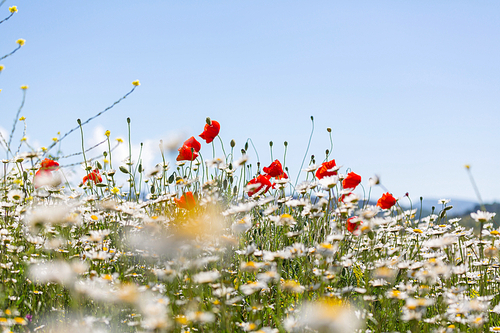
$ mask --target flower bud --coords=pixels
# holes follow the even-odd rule
[[[236,144],[234,139],[233,138],[230,142],[230,146],[233,148],[234,148]]]

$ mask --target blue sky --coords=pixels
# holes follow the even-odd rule
[[[409,192],[414,201],[419,197],[476,199],[463,166],[469,163],[485,202],[500,201],[500,61],[500,22],[497,17],[500,7],[499,1],[271,1],[49,1],[7,0],[0,9],[0,17],[8,16],[8,6],[17,5],[20,12],[0,26],[0,55],[14,50],[18,38],[26,38],[26,45],[13,56],[0,62],[6,67],[0,76],[0,128],[9,132],[22,95],[19,86],[30,85],[22,114],[27,118],[29,141],[35,145],[48,145],[52,137],[75,126],[77,118],[87,119],[105,108],[131,89],[131,81],[139,79],[142,85],[118,106],[85,127],[86,145],[99,141],[107,128],[113,137],[125,137],[127,132],[126,117],[132,118],[132,137],[135,144],[145,142],[148,163],[153,164],[158,157],[157,143],[177,133],[186,137],[201,134],[207,115],[221,123],[221,136],[227,146],[232,138],[240,149],[249,137],[257,146],[262,164],[271,163],[268,142],[274,141],[274,157],[282,157],[284,140],[288,142],[287,164],[294,180],[305,152],[310,131],[310,115],[315,117],[315,131],[309,153],[320,157],[330,145],[326,128],[331,127],[335,145],[332,155],[339,164],[361,175],[365,184],[372,175],[378,174],[387,188],[397,197]],[[76,133],[62,142],[64,153],[79,151],[80,139]],[[212,149],[204,144],[202,150],[209,156]]]

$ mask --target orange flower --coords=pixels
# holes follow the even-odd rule
[[[179,161],[185,160],[192,161],[198,157],[198,152],[199,152],[201,148],[201,144],[193,137],[192,137],[185,141],[182,147],[178,149],[179,153],[178,158],[177,156],[176,160]]]
[[[86,176],[84,177],[82,182],[85,183],[89,180],[95,181],[94,182],[95,184],[100,183],[102,182],[102,178],[100,174],[98,169],[94,169],[93,171]]]
[[[343,181],[343,188],[345,189],[349,188],[350,189],[354,189],[361,181],[361,176],[351,171]]]
[[[266,193],[272,185],[269,180],[271,176],[267,175],[258,175],[258,176],[249,181],[247,185],[257,184],[259,185],[257,188],[253,189],[248,192],[248,196],[251,196],[258,192],[260,192],[263,188],[262,194]]]
[[[207,144],[212,142],[214,139],[219,133],[220,129],[220,125],[217,121],[211,120],[211,124],[206,124],[204,128],[204,131],[199,136],[206,141]]]
[[[337,171],[329,171],[332,169],[336,166],[336,164],[335,160],[330,160],[332,161],[329,161],[322,163],[321,167],[317,169],[316,173],[316,177],[319,179],[321,179],[328,176],[332,176],[337,175]]]
[[[180,199],[174,198],[174,199],[178,207],[183,209],[192,210],[196,205],[196,201],[192,192],[188,190]]]
[[[393,206],[395,205],[397,200],[393,197],[393,195],[388,192],[384,194],[383,194],[381,198],[377,201],[377,206],[378,206],[383,209],[389,209]]]
[[[286,179],[288,178],[287,174],[283,171],[282,165],[279,160],[274,160],[269,167],[264,167],[263,170],[266,173],[270,176],[279,179],[285,178]]]

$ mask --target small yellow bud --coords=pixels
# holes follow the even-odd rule
[[[139,86],[140,84],[139,80],[135,80],[137,81],[133,81],[132,84],[135,86]]]
[[[19,121],[24,121],[26,118],[23,116],[19,118]]]
[[[21,46],[25,45],[25,42],[27,42],[23,39],[19,39],[15,42]]]
[[[0,72],[6,67],[4,65],[0,65]]]
[[[59,138],[55,137],[51,139],[53,140],[52,141],[56,142],[59,140],[57,139]]]
[[[467,164],[464,166],[467,170],[470,169],[470,165],[468,164]]]
[[[20,87],[20,89],[25,90],[26,90],[30,87],[26,85],[24,85]]]
[[[13,7],[9,7],[9,11],[12,13],[16,13],[18,11],[17,6],[11,6]]]
[[[47,150],[47,148],[45,147],[41,147],[41,150],[44,152],[48,151]]]
[[[123,143],[123,139],[121,138],[117,138],[116,141],[120,143]]]
[[[111,190],[112,193],[114,194],[118,194],[120,192],[119,188],[115,187],[114,186]]]
[[[105,131],[105,136],[109,137],[110,135],[110,131],[108,130]]]
[[[22,143],[23,142],[27,140],[27,139],[28,138],[24,137],[22,138],[21,139]]]

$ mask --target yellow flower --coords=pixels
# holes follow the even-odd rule
[[[20,87],[20,89],[25,90],[26,90],[30,87],[26,85],[24,85]]]
[[[41,147],[41,150],[44,152],[48,151],[47,150],[47,148],[45,147]]]
[[[57,139],[59,138],[55,137],[51,139],[53,140],[52,141],[56,142],[59,140]]]
[[[133,81],[132,84],[135,86],[139,86],[140,84],[139,80],[135,80],[137,81]]]
[[[24,325],[28,324],[27,323],[26,320],[21,317],[15,317],[14,320],[17,324]]]
[[[23,46],[24,45],[26,41],[23,39],[19,39],[15,42],[21,46]]]
[[[120,143],[123,143],[123,139],[121,138],[117,138],[116,141]]]
[[[22,140],[23,142],[27,140],[27,139],[28,138],[25,137],[21,138],[21,142]]]
[[[9,11],[12,13],[16,13],[18,11],[17,6],[11,6],[13,7],[9,7]]]
[[[0,65],[0,72],[6,67],[4,65]]]
[[[467,169],[470,169],[470,165],[468,164],[467,163],[464,167]]]
[[[105,131],[105,136],[109,137],[110,135],[110,131],[108,130]]]
[[[23,116],[19,118],[19,121],[24,121],[26,118]]]
[[[118,194],[120,192],[119,188],[115,187],[114,186],[111,190],[112,193],[114,194]]]

